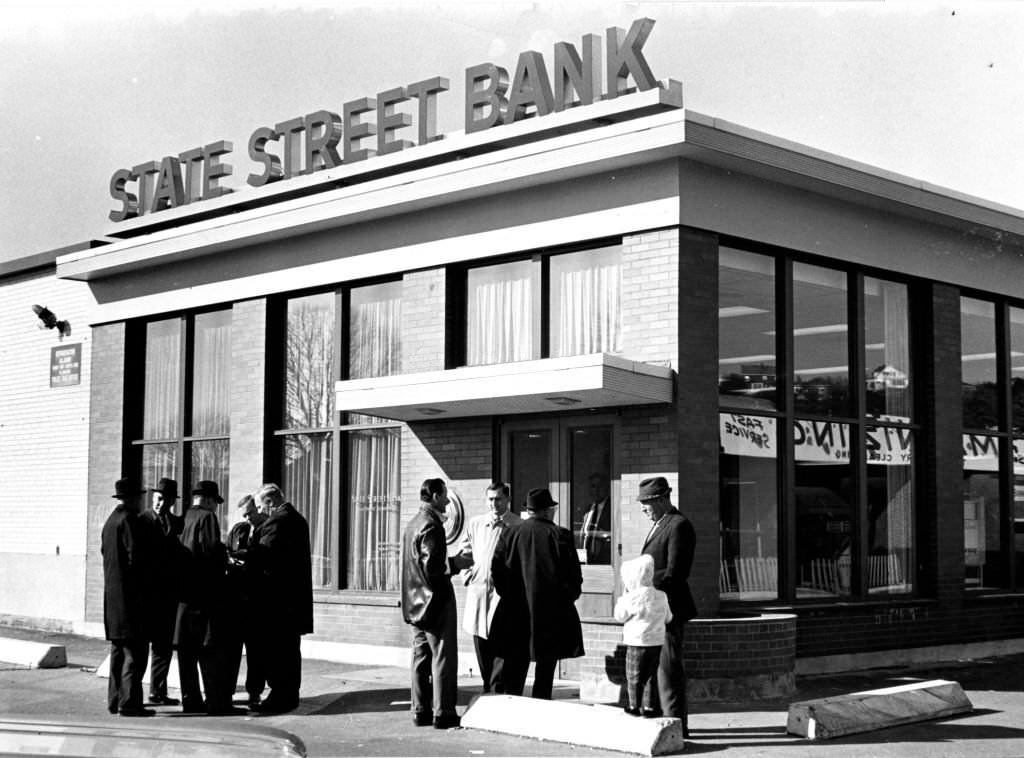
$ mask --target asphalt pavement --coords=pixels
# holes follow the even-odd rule
[[[836,675],[797,678],[797,693],[789,699],[734,703],[695,703],[690,712],[691,739],[686,743],[685,754],[712,753],[728,758],[760,756],[779,758],[826,755],[837,758],[970,756],[974,758],[1024,757],[1024,655],[924,665],[900,666]],[[303,740],[309,756],[619,756],[623,753],[467,729],[440,730],[414,726],[410,715],[408,670],[400,668],[303,660],[302,702],[298,710],[289,714],[215,717],[182,714],[179,707],[157,707],[157,717],[143,720],[154,728],[181,728],[184,719],[198,728],[222,728],[226,721],[234,727],[271,727],[287,731]],[[930,679],[959,681],[975,708],[972,714],[943,720],[916,723],[828,741],[811,741],[785,734],[788,703]],[[107,643],[93,638],[0,627],[0,635],[66,646],[68,667],[57,669],[26,669],[0,663],[0,717],[61,719],[78,722],[113,723],[122,718],[106,713],[106,681],[94,673],[107,654]],[[465,678],[459,681],[459,712],[481,691],[477,679]],[[555,698],[571,700],[579,696],[573,682],[556,683]],[[240,705],[244,692],[235,697]]]

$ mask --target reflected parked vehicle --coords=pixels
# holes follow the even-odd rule
[[[157,719],[159,723],[91,722],[73,723],[53,720],[17,719],[0,719],[0,755],[35,756],[102,756],[106,758],[174,758],[181,756],[212,758],[306,758],[306,747],[299,738],[283,730],[255,725],[197,725],[192,719]]]

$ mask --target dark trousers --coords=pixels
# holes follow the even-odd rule
[[[630,709],[636,710],[642,707],[655,711],[661,710],[657,676],[662,646],[640,646],[626,645],[625,669],[627,688],[628,705]]]
[[[224,651],[220,648],[179,643],[178,652],[179,673],[183,710],[223,710],[231,706],[231,694],[225,685],[224,658]],[[202,678],[202,688],[200,684],[200,671]],[[203,696],[205,691],[205,704]]]
[[[662,708],[666,716],[680,718],[685,729],[687,725],[686,677],[684,668],[683,645],[685,622],[672,621],[666,628],[666,637],[661,649],[658,671],[658,686]]]
[[[422,719],[432,712],[435,718],[456,715],[458,658],[455,602],[449,602],[443,608],[438,619],[429,627],[413,626],[411,681],[412,712]]]
[[[143,706],[142,683],[148,659],[149,647],[147,640],[111,640],[110,665],[108,684],[108,710],[112,713],[121,711],[140,710]]]
[[[500,670],[500,680],[495,676],[493,692],[520,696],[523,694],[530,661],[527,651],[512,653],[506,650],[503,655],[496,657],[494,665],[496,670]],[[535,661],[533,686],[531,692],[531,697],[539,699],[551,699],[552,695],[554,674],[557,663],[556,658],[543,658]]]
[[[483,685],[483,692],[488,693],[493,690],[495,679],[501,679],[501,669],[495,670],[496,647],[491,640],[474,635],[473,639],[476,656]]]
[[[151,697],[163,697],[167,695],[167,678],[170,668],[173,652],[173,642],[178,604],[176,600],[168,602],[161,602],[156,609],[154,615],[154,627],[151,637],[150,681],[149,692]]]
[[[301,666],[300,633],[285,629],[276,629],[269,632],[264,639],[266,654],[261,651],[256,656],[258,662],[262,658],[266,682],[271,689],[266,702],[288,708],[294,708],[299,702],[299,695],[301,683]]]
[[[247,632],[243,635],[232,638],[225,646],[225,656],[226,686],[233,695],[237,687],[237,679],[240,668],[243,644],[245,648],[246,664],[246,670],[245,689],[250,699],[260,697],[266,685],[266,677],[264,669],[264,655],[261,648],[261,644],[255,632]]]

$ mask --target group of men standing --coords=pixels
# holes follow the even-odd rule
[[[232,704],[243,642],[246,646],[248,709],[278,714],[298,707],[301,676],[300,635],[312,632],[312,590],[309,530],[306,520],[286,499],[277,484],[266,484],[238,504],[242,521],[232,529],[227,545],[222,540],[217,508],[222,501],[216,482],[203,480],[192,491],[191,504],[181,516],[172,512],[178,496],[176,481],[164,478],[147,493],[131,477],[117,480],[113,497],[120,501],[103,526],[101,541],[104,570],[104,620],[106,636],[111,643],[108,711],[125,716],[152,716],[156,712],[143,704],[143,677],[152,644],[149,705],[179,705],[179,701],[167,695],[167,679],[173,650],[177,650],[182,712],[219,716],[247,713]],[[265,684],[271,686],[268,698],[260,700]],[[151,494],[151,508],[146,508],[146,495]]]
[[[574,533],[554,523],[558,504],[547,489],[531,489],[524,502],[526,519],[510,511],[510,491],[507,484],[493,481],[486,490],[488,512],[470,519],[457,554],[449,557],[444,525],[449,497],[444,480],[427,478],[420,489],[420,509],[404,529],[402,548],[402,608],[404,620],[413,626],[411,703],[415,725],[449,729],[461,723],[456,708],[458,660],[455,598],[451,576],[461,570],[467,588],[463,626],[472,636],[485,692],[522,695],[530,662],[535,664],[532,697],[550,699],[557,661],[584,655],[581,624],[575,605],[582,592],[583,577]],[[645,715],[679,717],[687,730],[686,684],[682,651],[684,623],[697,615],[688,582],[696,541],[692,524],[671,504],[669,486],[664,476],[642,480],[638,496],[643,514],[653,522],[641,550],[654,561],[654,586],[667,594],[673,619],[666,627],[655,690],[647,695]]]

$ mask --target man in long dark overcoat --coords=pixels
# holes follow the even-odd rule
[[[686,622],[697,615],[695,603],[688,584],[696,543],[696,536],[691,522],[672,505],[669,496],[671,490],[665,478],[658,476],[640,481],[638,497],[642,510],[653,523],[641,553],[652,556],[655,566],[654,587],[667,594],[673,619],[666,627],[666,634],[659,661],[657,699],[652,689],[649,702],[645,706],[645,715],[664,715],[681,718],[685,736],[688,732],[685,670],[683,664],[683,636]]]
[[[150,673],[149,703],[165,705],[177,705],[180,701],[167,695],[167,680],[173,653],[173,641],[177,615],[179,559],[181,547],[179,539],[183,526],[183,518],[172,511],[178,496],[177,481],[162,477],[156,487],[150,489],[151,496],[150,507],[143,510],[141,520],[150,530],[153,549],[153,561],[154,575],[150,591],[152,612],[151,637],[152,655]]]
[[[104,572],[104,617],[105,635],[111,644],[108,689],[108,711],[128,717],[154,715],[154,710],[143,708],[142,695],[142,680],[147,666],[150,611],[148,592],[151,579],[150,548],[146,529],[139,519],[145,493],[134,479],[124,478],[116,481],[114,498],[120,501],[104,524],[101,534],[101,550]]]
[[[264,484],[255,495],[259,510],[268,516],[258,529],[258,541],[249,547],[248,558],[259,573],[262,589],[258,602],[263,621],[265,657],[265,673],[270,692],[266,700],[254,708],[262,713],[285,713],[298,707],[301,682],[301,662],[300,637],[313,631],[312,569],[309,526],[305,518],[286,499],[277,484]]]
[[[204,479],[192,491],[192,505],[186,512],[180,540],[183,548],[182,586],[175,635],[178,658],[183,712],[216,715],[245,714],[244,710],[234,708],[224,672],[224,609],[223,605],[227,552],[221,538],[216,506],[223,501],[216,482]],[[200,669],[202,673],[202,689],[199,677]]]
[[[522,695],[530,659],[535,662],[535,676],[531,695],[535,698],[550,699],[557,660],[584,656],[581,623],[574,603],[581,593],[582,573],[572,532],[552,522],[552,511],[557,505],[546,488],[529,491],[526,502],[529,518],[506,530],[496,548],[491,567],[494,586],[501,599],[492,626],[505,675],[502,686],[506,694]]]

